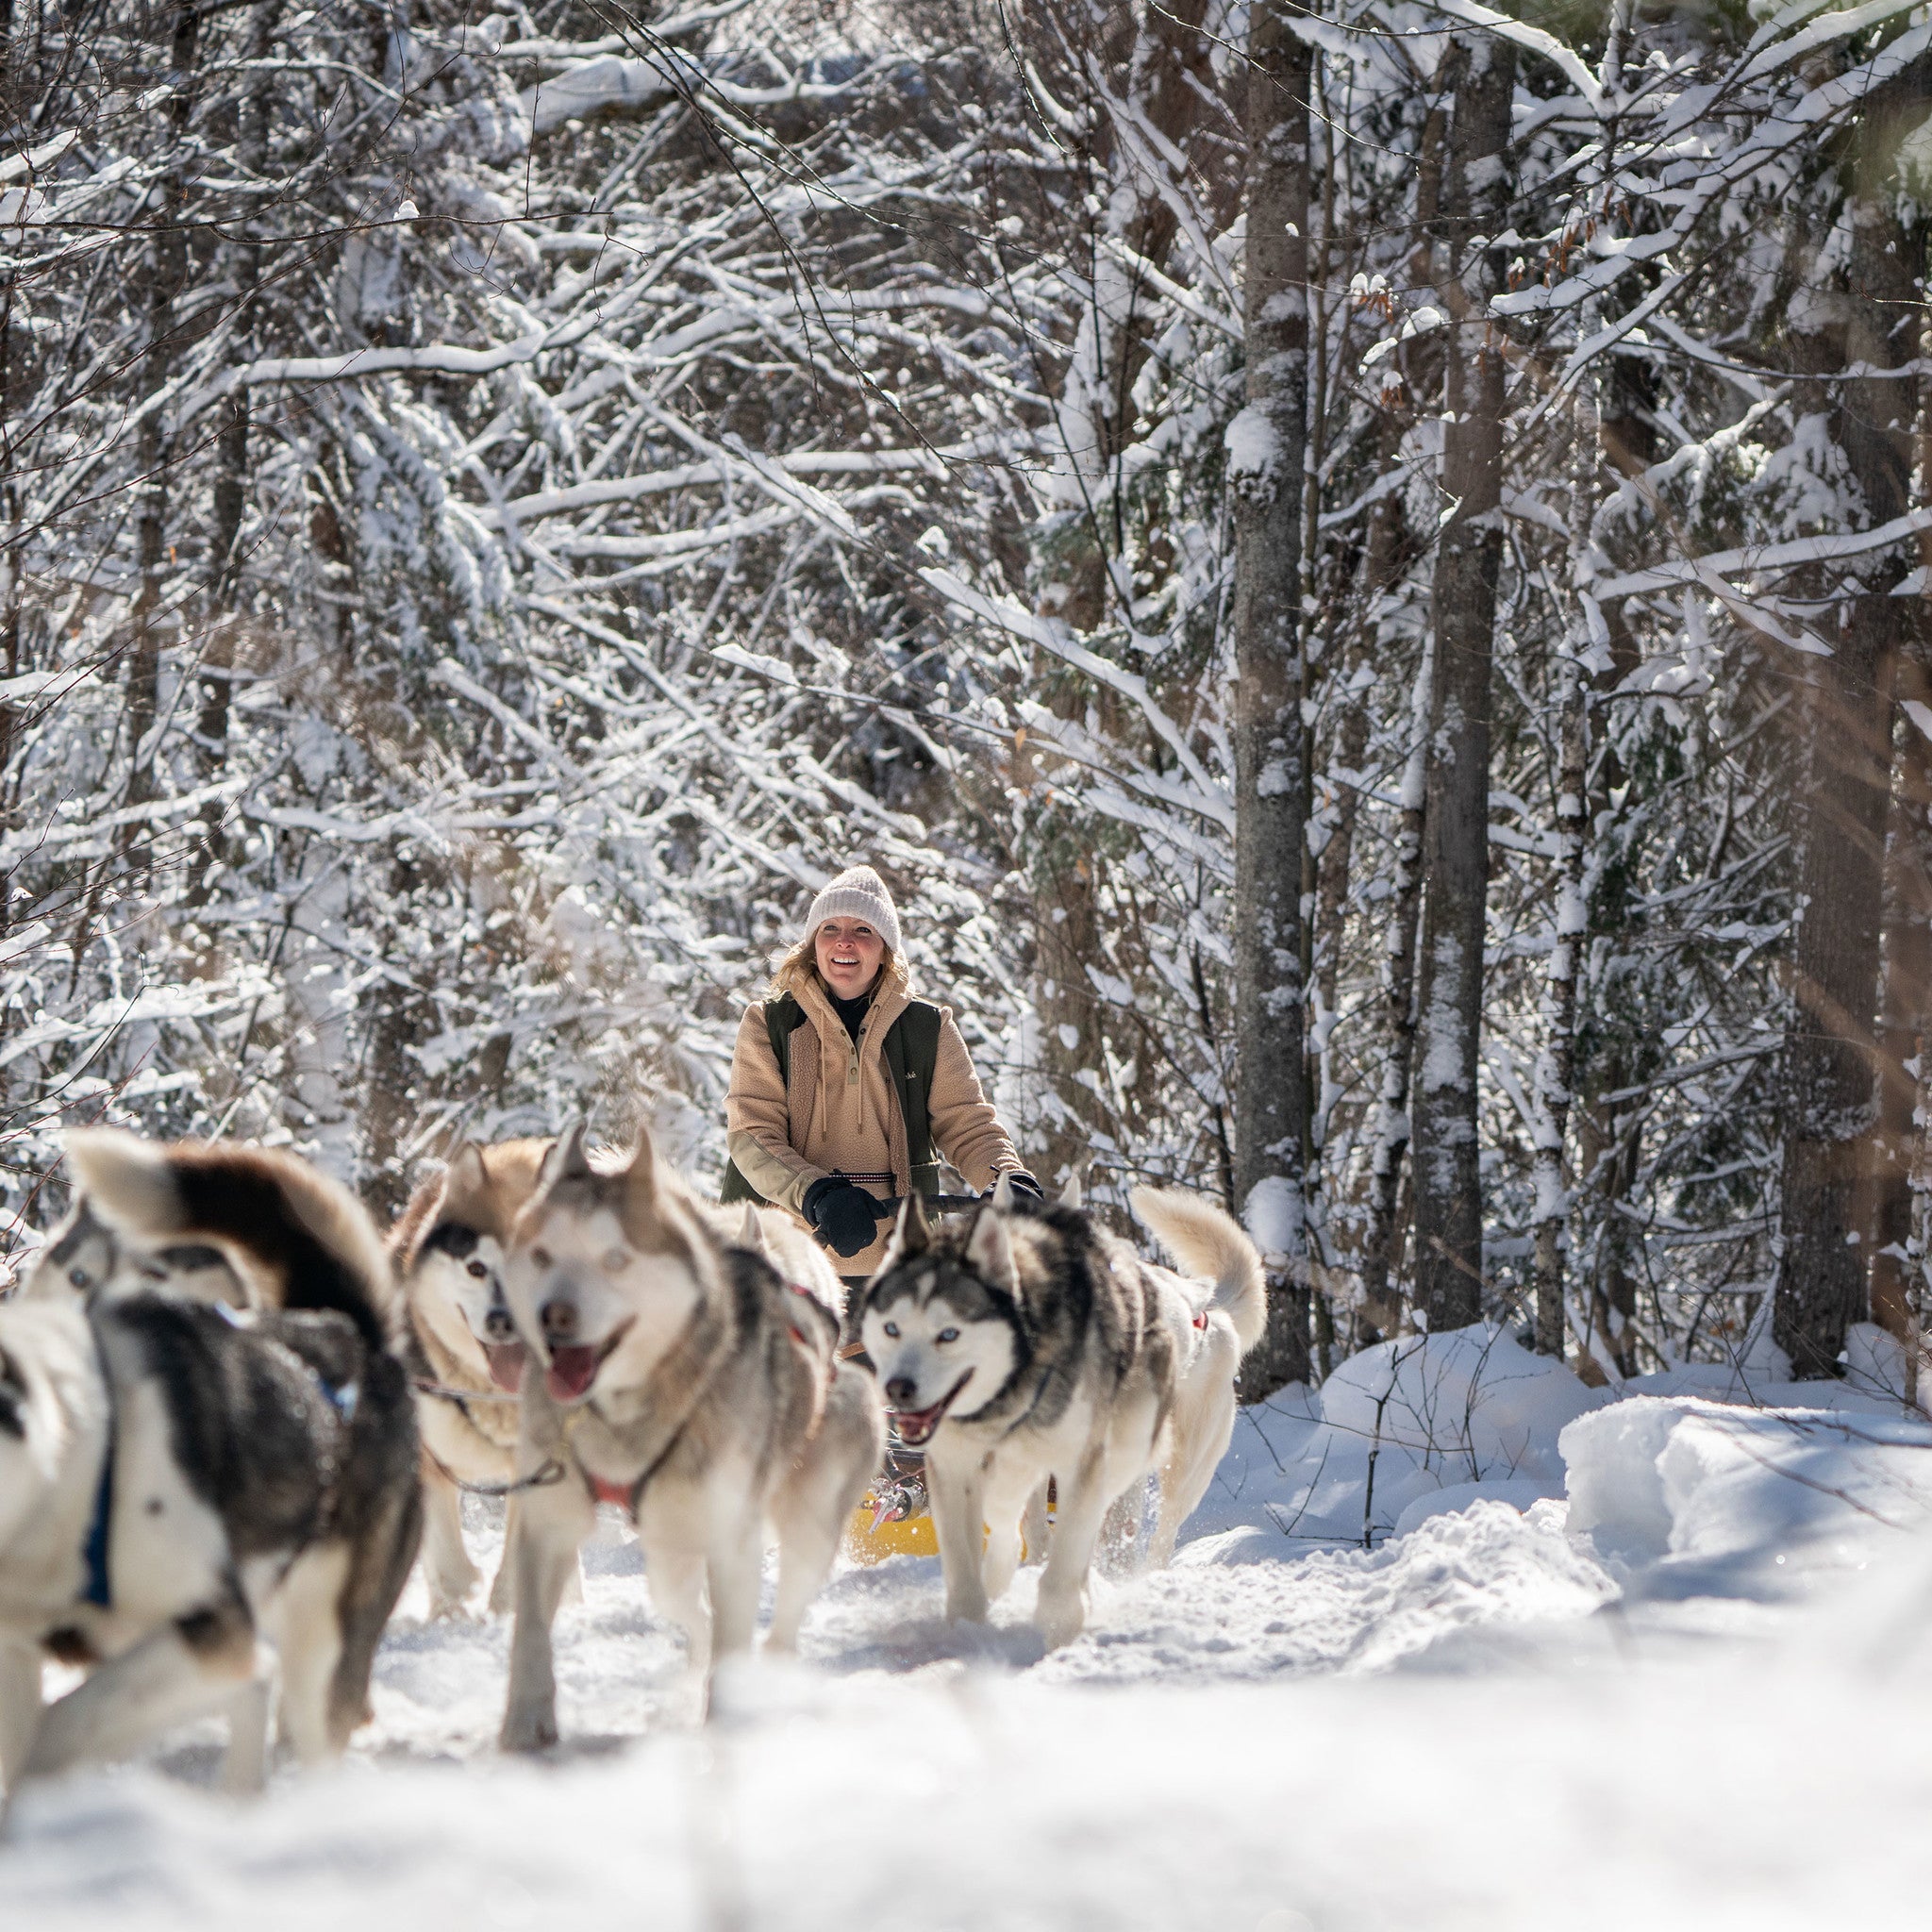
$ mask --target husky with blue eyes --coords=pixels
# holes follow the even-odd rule
[[[1159,1472],[1160,1506],[1149,1555],[1158,1564],[1170,1558],[1180,1525],[1199,1502],[1232,1433],[1238,1363],[1263,1333],[1266,1304],[1262,1261],[1246,1234],[1223,1211],[1187,1192],[1137,1189],[1134,1210],[1194,1280],[1150,1263],[1076,1208],[1023,1202],[1002,1185],[964,1228],[933,1232],[915,1198],[903,1210],[891,1248],[857,1309],[858,1333],[876,1369],[898,1441],[924,1452],[951,1618],[983,1621],[1018,1569],[1025,1506],[1050,1476],[1057,1481],[1059,1507],[1038,1599],[1037,1623],[1049,1646],[1068,1642],[1085,1624],[1088,1572],[1108,1508],[1149,1473]]]

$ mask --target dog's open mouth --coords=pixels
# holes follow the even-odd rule
[[[484,1344],[484,1351],[491,1378],[498,1390],[513,1393],[520,1391],[526,1352],[524,1342],[516,1341],[503,1344]]]
[[[553,1346],[550,1351],[550,1364],[545,1376],[546,1388],[553,1399],[565,1404],[581,1400],[590,1391],[602,1366],[626,1334],[631,1324],[625,1322],[600,1344]]]
[[[955,1400],[971,1379],[974,1372],[969,1370],[941,1401],[928,1408],[917,1411],[894,1410],[891,1415],[893,1428],[901,1442],[909,1447],[922,1446],[930,1440]]]

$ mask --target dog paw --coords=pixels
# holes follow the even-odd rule
[[[558,1732],[554,1711],[533,1711],[526,1712],[511,1711],[506,1717],[500,1737],[500,1748],[506,1752],[526,1753],[543,1750],[558,1743]]]
[[[461,1622],[478,1622],[477,1614],[469,1604],[469,1591],[454,1596],[439,1591],[432,1592],[428,1608],[428,1620],[432,1622],[451,1621]]]

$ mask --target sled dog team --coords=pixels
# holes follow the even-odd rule
[[[789,1651],[893,1431],[924,1455],[949,1618],[984,1619],[1020,1564],[1023,1519],[1051,1476],[1059,1499],[1036,1614],[1049,1645],[1076,1636],[1103,1519],[1151,1472],[1159,1482],[1150,1557],[1164,1563],[1230,1439],[1237,1365],[1264,1327],[1260,1257],[1225,1213],[1186,1192],[1137,1190],[1134,1208],[1182,1272],[1153,1265],[1073,1203],[1048,1207],[1000,1182],[967,1220],[935,1227],[909,1203],[871,1278],[851,1291],[792,1213],[708,1206],[658,1158],[646,1133],[627,1157],[589,1156],[580,1128],[555,1141],[463,1147],[413,1199],[385,1245],[353,1195],[291,1154],[231,1144],[158,1144],[112,1129],[68,1137],[75,1205],[0,1315],[0,1766],[9,1798],[25,1779],[128,1754],[175,1724],[226,1710],[230,1788],[260,1785],[272,1725],[301,1762],[328,1757],[367,1717],[375,1646],[421,1550],[433,1614],[458,1611],[480,1580],[463,1542],[458,1493],[466,1486],[507,1497],[505,1556],[489,1604],[514,1616],[503,1745],[536,1749],[558,1739],[551,1631],[601,1500],[633,1519],[656,1607],[684,1630],[694,1674],[753,1643],[767,1541],[779,1558],[768,1647]],[[42,1666],[48,1656],[87,1674],[43,1708]]]

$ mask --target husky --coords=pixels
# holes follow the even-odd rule
[[[1058,1509],[1035,1618],[1049,1648],[1070,1641],[1085,1624],[1088,1573],[1108,1509],[1149,1473],[1159,1472],[1160,1503],[1149,1559],[1167,1562],[1181,1525],[1199,1502],[1232,1435],[1238,1363],[1263,1333],[1267,1294],[1260,1257],[1242,1230],[1220,1209],[1184,1191],[1136,1189],[1135,1212],[1181,1265],[1210,1279],[1211,1289],[1147,1261],[1077,1208],[1020,1204],[1003,1185],[965,1227],[933,1233],[916,1198],[903,1207],[891,1245],[858,1307],[859,1334],[879,1375],[898,1440],[924,1453],[950,1618],[983,1622],[1020,1564],[1023,1516],[1049,1475],[1057,1479]]]
[[[282,1736],[305,1764],[337,1754],[366,1716],[374,1650],[414,1559],[421,1525],[414,1406],[395,1342],[387,1257],[364,1211],[344,1191],[290,1155],[233,1146],[157,1146],[115,1130],[73,1133],[66,1152],[84,1206],[42,1254],[21,1296],[0,1307],[0,1752],[10,1797],[23,1780],[127,1754],[181,1722],[226,1707],[232,1728],[225,1780],[233,1790],[258,1788],[265,1772],[269,1697],[257,1638],[269,1637],[278,1657]],[[210,1248],[257,1310],[202,1301],[138,1277],[154,1256]],[[77,1688],[41,1709],[41,1655],[89,1667]]]
[[[591,1529],[597,1499],[618,1502],[633,1515],[656,1607],[685,1632],[691,1674],[706,1683],[716,1660],[750,1647],[756,1625],[766,1525],[776,1531],[780,1569],[768,1648],[793,1650],[804,1612],[829,1572],[844,1524],[877,1466],[883,1447],[883,1416],[871,1373],[839,1359],[840,1318],[808,1281],[787,1281],[755,1215],[742,1224],[743,1246],[725,1240],[719,1218],[661,1167],[646,1132],[620,1172],[593,1170],[578,1128],[557,1145],[513,1230],[504,1275],[510,1309],[534,1358],[525,1381],[518,1479],[526,1483],[513,1560],[515,1617],[504,1748],[539,1749],[558,1739],[550,1630],[575,1555]]]
[[[508,1488],[514,1474],[520,1393],[527,1354],[503,1295],[503,1257],[511,1224],[533,1193],[550,1141],[523,1139],[485,1147],[466,1142],[453,1152],[445,1172],[418,1188],[388,1241],[408,1316],[409,1366],[417,1391],[425,1518],[424,1557],[432,1618],[459,1612],[480,1578],[463,1542],[459,1487]],[[517,1497],[511,1493],[507,1507],[505,1554],[488,1602],[494,1614],[508,1609],[508,1548],[516,1531]]]

